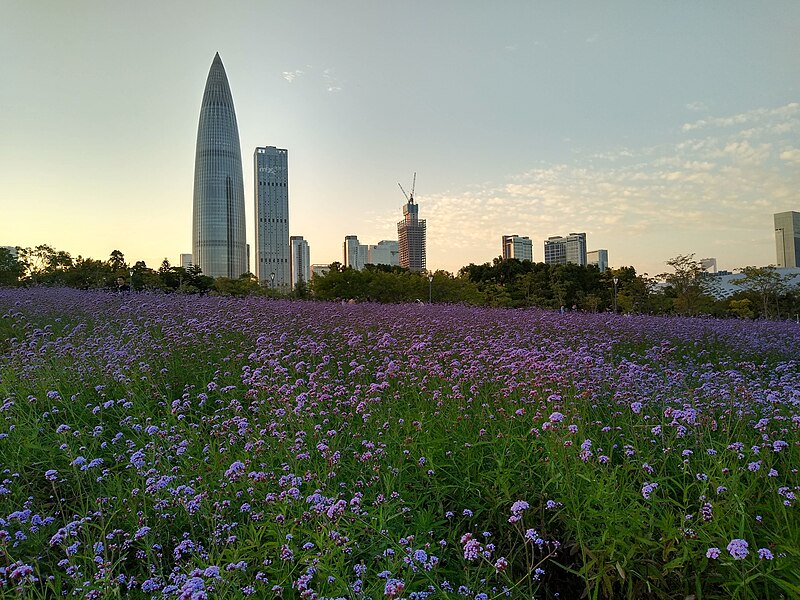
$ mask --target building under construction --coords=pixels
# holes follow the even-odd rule
[[[401,189],[406,198],[407,202],[403,207],[403,220],[398,222],[397,227],[398,231],[399,257],[400,266],[414,272],[422,272],[426,270],[426,220],[418,218],[418,206],[415,202],[414,195],[416,174],[415,173],[410,195],[405,192],[399,183]]]

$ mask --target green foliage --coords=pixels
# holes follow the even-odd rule
[[[18,260],[10,250],[0,246],[0,286],[13,286],[17,284],[25,271],[24,264]]]

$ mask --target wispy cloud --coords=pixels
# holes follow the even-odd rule
[[[735,252],[751,252],[753,239],[768,239],[771,230],[760,231],[773,213],[797,202],[796,190],[800,187],[800,151],[792,144],[800,134],[800,103],[781,107],[748,111],[742,114],[704,119],[684,126],[679,141],[661,146],[621,149],[581,159],[573,163],[543,164],[493,185],[483,185],[457,193],[444,193],[419,199],[429,223],[429,251],[435,264],[437,254],[445,256],[457,248],[467,259],[483,262],[499,254],[499,237],[507,232],[533,236],[539,246],[546,237],[574,231],[587,231],[590,247],[609,247],[613,264],[662,264],[668,257],[696,250],[687,244],[706,246],[708,252],[730,252],[729,261],[750,264],[756,259],[737,258]],[[653,239],[674,243],[676,248],[655,247]]]
[[[686,108],[691,111],[695,112],[699,112],[708,110],[708,106],[704,102],[700,101],[695,101],[685,104]]]
[[[333,69],[328,68],[323,71],[323,79],[326,85],[327,91],[334,93],[342,90],[342,86],[340,82],[335,75]]]
[[[305,71],[299,69],[291,71],[286,71],[282,72],[282,75],[285,80],[291,83],[296,79],[300,77],[305,74]]]
[[[307,75],[317,82],[321,81],[326,91],[331,93],[340,91],[344,88],[336,76],[332,68],[326,68],[315,74],[315,68],[311,65],[306,65],[304,69],[298,69],[283,71],[281,75],[287,82],[292,83],[299,78]]]

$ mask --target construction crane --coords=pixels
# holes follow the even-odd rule
[[[416,176],[416,172],[414,172],[411,191],[410,195],[406,193],[406,192],[400,183],[398,181],[398,184],[408,203],[414,204],[414,196]]]

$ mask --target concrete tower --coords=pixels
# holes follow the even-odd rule
[[[800,212],[791,211],[774,214],[774,220],[776,247],[777,267],[781,268],[792,267],[800,267]]]
[[[237,278],[248,270],[243,177],[239,136],[233,101],[227,77],[218,52],[214,58],[209,72],[201,105],[196,146],[193,210],[192,254],[194,263],[208,276]]]
[[[262,284],[272,286],[285,292],[291,291],[292,286],[288,198],[288,150],[269,146],[256,148],[254,154],[255,227],[256,247],[256,275]]]

